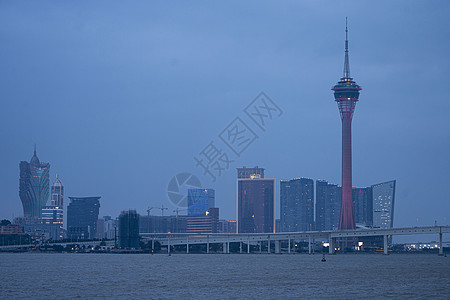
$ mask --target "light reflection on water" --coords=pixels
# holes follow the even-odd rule
[[[59,298],[201,298],[310,298],[326,297],[337,298],[382,297],[435,298],[450,299],[450,257],[440,257],[436,255],[416,254],[393,254],[386,256],[378,254],[354,254],[326,256],[327,262],[321,262],[322,256],[301,254],[292,255],[242,254],[205,254],[145,255],[105,254],[0,254],[0,298],[54,299]]]

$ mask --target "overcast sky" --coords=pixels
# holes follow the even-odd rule
[[[39,159],[51,164],[51,183],[57,172],[65,188],[65,204],[70,196],[102,196],[100,215],[117,216],[121,210],[132,208],[145,215],[148,206],[166,206],[170,215],[176,207],[167,198],[167,186],[172,176],[186,171],[197,176],[203,187],[216,188],[216,204],[220,209],[220,218],[236,219],[236,167],[266,167],[266,177],[277,179],[277,203],[279,191],[279,180],[303,177],[341,183],[341,122],[331,88],[342,76],[344,55],[345,17],[349,18],[350,73],[362,89],[353,120],[353,186],[366,186],[390,180],[397,180],[394,226],[450,224],[450,1],[248,1],[0,1],[0,155],[3,161],[1,170],[0,219],[23,215],[22,205],[18,194],[20,161],[31,159],[35,142]],[[195,164],[194,158],[212,141],[234,160],[214,183]],[[238,116],[258,137],[239,157],[223,144],[219,135]],[[244,109],[261,91],[265,92],[284,113],[271,119],[263,132],[245,113]]]

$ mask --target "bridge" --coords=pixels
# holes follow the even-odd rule
[[[39,246],[61,246],[65,247],[68,245],[75,245],[89,247],[94,247],[99,245],[103,242],[101,241],[69,241],[64,242],[56,242],[40,244]],[[36,244],[23,244],[21,245],[1,245],[0,247],[0,251],[5,251],[19,249],[33,248],[36,247]],[[114,241],[108,240],[106,241],[102,241],[104,242],[106,246],[113,247],[114,245]]]
[[[250,244],[258,243],[260,247],[263,242],[270,246],[273,242],[275,246],[275,253],[281,253],[281,241],[288,241],[288,253],[291,252],[291,241],[309,240],[308,246],[309,252],[311,254],[311,241],[314,239],[324,239],[329,241],[329,254],[334,254],[336,241],[340,239],[345,239],[359,237],[384,236],[383,254],[388,254],[388,237],[396,235],[412,235],[435,234],[439,235],[439,255],[443,255],[443,249],[442,242],[444,233],[450,233],[450,226],[431,226],[429,227],[416,227],[394,228],[383,229],[379,228],[333,231],[318,231],[296,232],[272,233],[253,233],[201,234],[173,233],[139,233],[144,240],[152,241],[152,250],[154,250],[154,242],[157,241],[163,246],[167,246],[167,250],[170,255],[170,246],[181,245],[186,245],[186,252],[189,253],[189,245],[206,244],[206,250],[209,254],[211,244],[223,244],[223,253],[229,253],[230,243],[236,242],[240,243],[240,253],[243,252],[242,246],[244,242],[247,246],[247,253],[250,253]],[[271,247],[267,246],[268,253],[271,253]]]

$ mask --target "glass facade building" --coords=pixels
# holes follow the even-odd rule
[[[264,168],[260,168],[257,166],[256,166],[253,168],[246,168],[245,166],[242,168],[237,168],[237,177],[238,179],[245,178],[251,178],[251,176],[256,175],[257,175],[261,178],[264,178]]]
[[[373,222],[373,203],[372,188],[370,187],[358,188],[360,187],[353,187],[352,194],[353,207],[355,222],[356,224],[366,226],[372,226]]]
[[[373,226],[380,228],[392,228],[393,226],[394,209],[395,197],[395,190],[396,182],[396,180],[385,182],[384,183],[376,184],[371,186],[373,195]]]
[[[335,184],[330,183],[324,180],[316,180],[316,201],[315,222],[316,230],[321,231],[336,230],[338,229],[341,205],[342,201],[342,188]]]
[[[118,240],[119,244],[119,248],[126,249],[139,249],[139,214],[134,210],[130,210],[128,211],[123,211],[119,216],[119,238]]]
[[[51,188],[51,192],[50,205],[43,207],[42,212],[42,222],[45,224],[53,224],[58,226],[59,231],[58,238],[61,239],[63,238],[63,202],[64,188],[62,184],[57,175],[56,179]]]
[[[314,182],[312,179],[304,178],[299,179],[285,180],[280,181],[280,228],[281,232],[310,231],[314,229]]]
[[[203,215],[211,208],[215,207],[215,189],[188,189],[188,216]]]
[[[19,190],[19,194],[23,207],[24,218],[41,218],[42,208],[46,205],[49,195],[49,177],[50,163],[41,163],[36,154],[36,149],[34,149],[34,154],[29,163],[25,161],[21,161],[19,166],[20,170]]]
[[[102,197],[69,197],[70,202],[67,208],[67,230],[68,238],[73,239],[91,239],[95,237],[100,205],[99,200]]]
[[[255,176],[251,175],[251,178],[237,178],[237,223],[238,233],[272,233],[275,229],[275,179],[269,179],[259,178],[260,174]]]

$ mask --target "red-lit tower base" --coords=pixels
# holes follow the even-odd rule
[[[347,25],[346,28],[345,54],[344,73],[341,79],[333,88],[335,100],[338,104],[339,109],[342,122],[342,204],[340,213],[339,230],[346,230],[355,228],[352,198],[352,155],[351,132],[351,123],[354,110],[359,97],[360,86],[357,85],[350,76],[350,71],[348,53]]]

